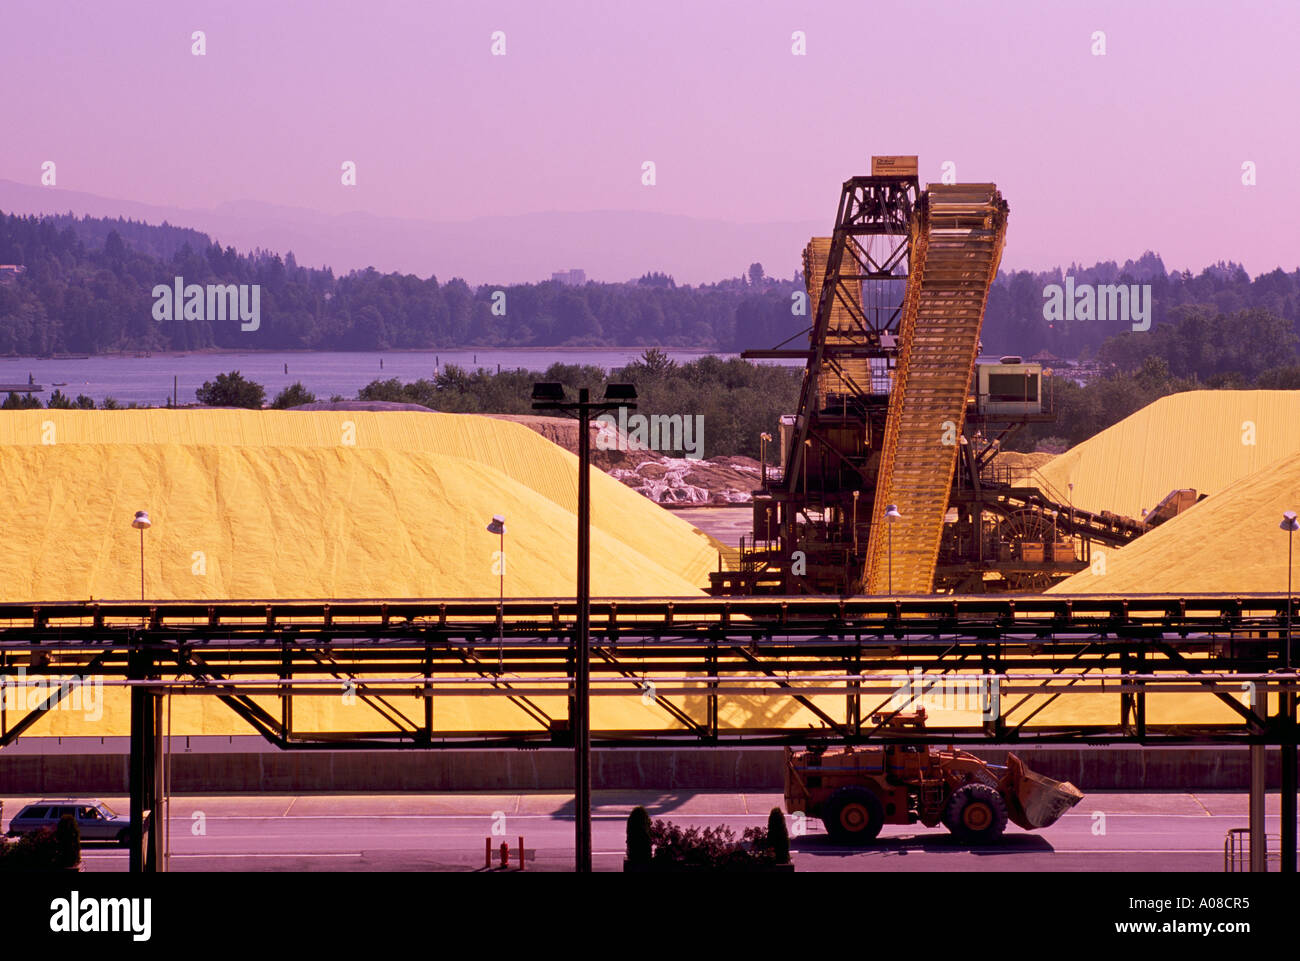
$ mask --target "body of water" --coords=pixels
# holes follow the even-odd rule
[[[173,377],[180,404],[195,403],[195,391],[218,374],[238,370],[245,378],[265,386],[268,402],[282,389],[299,380],[322,401],[336,394],[352,400],[369,382],[396,377],[404,382],[433,377],[439,368],[454,364],[467,369],[509,370],[521,368],[539,373],[554,363],[595,365],[611,371],[640,357],[642,350],[558,349],[546,350],[510,350],[498,349],[392,352],[251,352],[132,355],[105,355],[79,359],[29,358],[0,358],[0,384],[27,384],[30,378],[45,389],[34,394],[45,404],[55,388],[72,397],[83,394],[99,402],[109,395],[124,404],[133,401],[142,405],[163,406],[173,394]],[[708,351],[666,350],[680,364],[708,355]],[[725,359],[738,355],[717,354]]]
[[[452,364],[466,369],[511,370],[520,368],[539,373],[554,363],[591,365],[610,370],[624,366],[640,357],[643,350],[559,348],[531,350],[498,349],[382,352],[241,352],[173,354],[155,353],[148,357],[112,354],[83,358],[0,358],[0,385],[27,385],[29,378],[44,389],[34,393],[44,405],[55,388],[72,397],[83,394],[99,402],[109,395],[124,404],[129,402],[163,407],[172,396],[174,379],[179,404],[196,403],[195,391],[218,374],[235,370],[265,388],[268,403],[281,389],[299,381],[322,401],[336,394],[354,400],[359,390],[373,381],[394,378],[407,382],[423,378],[432,379],[438,370]],[[668,349],[664,352],[681,364],[709,355],[709,351]],[[803,366],[802,359],[759,362]],[[737,354],[717,353],[721,359],[735,358]],[[980,357],[981,362],[997,361],[991,357]]]

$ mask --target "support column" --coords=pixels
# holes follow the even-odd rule
[[[149,801],[152,829],[149,833],[146,863],[151,862],[155,871],[164,873],[167,869],[164,853],[164,843],[167,826],[165,822],[166,815],[164,765],[166,754],[164,748],[162,694],[150,692],[149,696],[152,702],[153,728],[153,759],[152,790]]]
[[[1281,752],[1280,844],[1281,848],[1281,872],[1295,874],[1297,869],[1297,772],[1296,693],[1287,692],[1280,695],[1282,721]]]
[[[1265,812],[1267,759],[1267,746],[1263,744],[1251,744],[1250,751],[1249,840],[1250,848],[1250,872],[1262,873],[1266,871],[1266,856],[1267,850]]]
[[[130,816],[129,871],[134,872],[152,871],[155,867],[148,856],[152,848],[146,820],[151,812],[155,789],[153,782],[155,773],[155,729],[156,695],[143,686],[131,686],[130,691],[130,745],[129,768]],[[130,651],[128,676],[133,680],[146,680],[150,671],[150,660],[147,653],[138,649]]]
[[[589,536],[590,514],[590,400],[588,388],[579,390],[579,506],[577,566],[578,584],[574,706],[576,713],[573,735],[575,739],[575,869],[577,873],[590,873],[592,869],[589,662],[590,650],[590,549]]]

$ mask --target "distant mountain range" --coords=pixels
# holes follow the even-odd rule
[[[0,211],[17,214],[74,214],[170,223],[203,231],[221,244],[245,252],[260,249],[292,254],[302,266],[329,267],[338,273],[369,267],[447,280],[458,276],[473,285],[530,283],[550,279],[553,272],[577,268],[595,281],[624,282],[655,271],[670,275],[680,284],[710,283],[743,274],[751,263],[760,262],[770,277],[792,277],[800,263],[800,252],[810,236],[831,232],[829,221],[741,224],[673,215],[628,211],[550,212],[481,218],[458,222],[436,222],[353,213],[338,215],[250,201],[236,201],[205,209],[186,209],[119,200],[58,188],[36,186],[0,179]]]

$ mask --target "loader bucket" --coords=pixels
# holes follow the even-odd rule
[[[1034,830],[1050,826],[1084,797],[1083,793],[1071,783],[1056,781],[1031,771],[1014,753],[1007,754],[1007,772],[1000,785],[1007,803],[1009,819],[1026,830]]]

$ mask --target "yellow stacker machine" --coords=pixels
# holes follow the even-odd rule
[[[806,362],[798,410],[780,423],[781,464],[753,496],[753,535],[742,542],[738,566],[711,576],[712,594],[835,594],[1036,592],[1088,566],[1092,543],[1119,547],[1149,529],[1144,521],[1074,509],[1056,492],[1018,485],[993,459],[1011,434],[1026,423],[1053,420],[1049,371],[1011,356],[992,364],[979,362],[981,323],[1005,242],[1009,207],[994,184],[932,184],[920,190],[915,157],[873,157],[871,174],[844,182],[832,236],[812,239],[803,254],[811,324],[807,348],[745,351],[749,359],[799,358]]]

